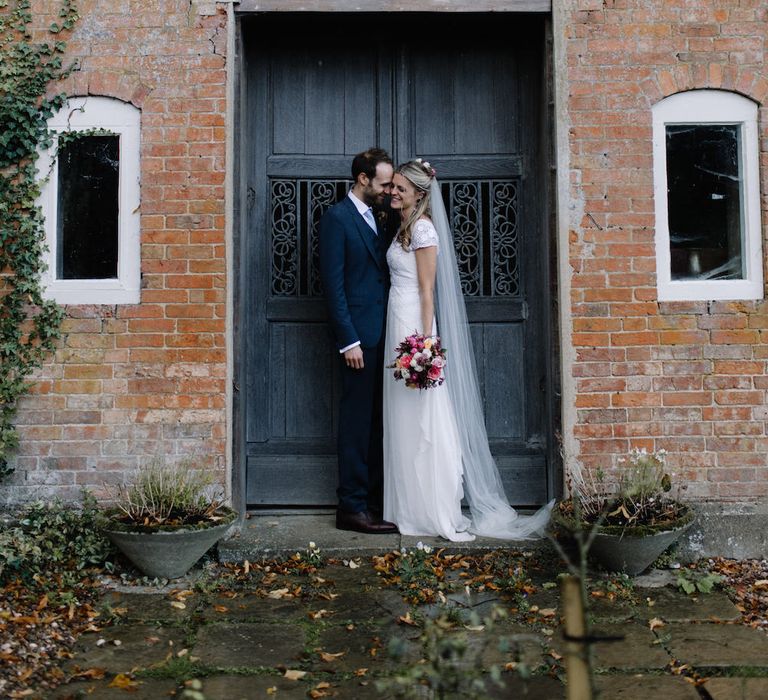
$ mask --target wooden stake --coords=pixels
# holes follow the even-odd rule
[[[562,578],[561,592],[564,616],[564,630],[566,637],[572,640],[566,639],[565,652],[567,687],[567,700],[592,700],[591,673],[589,661],[589,645],[583,639],[586,634],[585,614],[581,590],[581,583],[578,577],[570,575]]]

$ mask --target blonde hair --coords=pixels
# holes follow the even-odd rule
[[[408,250],[410,246],[412,229],[415,223],[424,216],[431,218],[430,186],[434,178],[434,170],[427,164],[423,163],[419,160],[412,160],[398,166],[396,172],[406,179],[423,195],[414,207],[407,219],[402,222],[396,236],[403,249]]]

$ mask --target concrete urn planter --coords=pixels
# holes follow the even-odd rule
[[[634,576],[643,572],[670,546],[676,542],[688,529],[692,523],[691,518],[674,528],[651,533],[635,534],[629,531],[618,533],[599,531],[596,535],[589,552],[589,556],[598,562],[604,568],[611,571],[618,571]]]
[[[113,530],[109,525],[104,530],[105,534],[113,543],[131,562],[138,569],[147,576],[171,579],[185,575],[209,549],[221,539],[234,522],[236,515],[232,510],[230,515],[223,521],[204,527],[150,532],[126,528],[123,524]]]

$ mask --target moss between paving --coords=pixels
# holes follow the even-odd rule
[[[487,682],[486,698],[526,697],[535,700],[553,700],[564,696],[559,599],[555,583],[559,568],[555,562],[521,555],[520,564],[533,586],[526,591],[487,590],[466,595],[463,579],[454,575],[444,603],[416,606],[404,601],[397,589],[384,586],[369,560],[361,559],[358,569],[333,563],[312,574],[293,572],[216,580],[216,569],[197,580],[189,579],[172,588],[111,591],[105,594],[106,609],[112,612],[102,630],[82,636],[68,668],[103,669],[104,679],[73,680],[52,698],[148,698],[181,697],[184,680],[199,678],[205,700],[249,698],[305,698],[314,690],[321,697],[368,699],[395,697],[392,691],[378,690],[375,683],[423,666],[425,625],[434,631],[440,627],[426,621],[442,617],[442,638],[463,640],[468,652],[455,664],[468,678],[474,668]],[[768,697],[768,678],[745,677],[768,674],[768,635],[733,623],[739,613],[723,592],[691,598],[672,588],[627,587],[614,601],[595,597],[592,612],[598,634],[620,636],[622,640],[596,643],[594,653],[602,697],[636,699],[654,694],[667,700],[701,697],[692,684],[670,670],[676,663],[731,677],[706,679],[705,686],[715,700]],[[130,673],[138,687],[130,694],[109,686],[118,673]],[[505,610],[507,618],[479,625],[476,616],[489,615],[494,606]],[[489,669],[495,665],[503,670],[504,690],[490,683]],[[284,677],[286,669],[306,674],[295,681]],[[534,675],[525,681],[516,673],[524,667]]]

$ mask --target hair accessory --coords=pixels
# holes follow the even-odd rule
[[[420,158],[415,158],[415,162],[419,163],[426,172],[432,177],[436,177],[436,170],[431,166],[429,162],[424,161]]]

